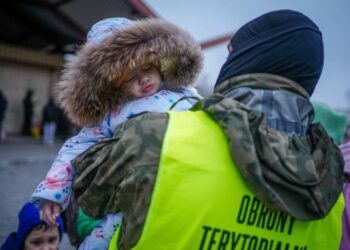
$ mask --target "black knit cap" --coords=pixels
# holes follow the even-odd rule
[[[300,12],[289,10],[279,10],[264,14],[254,19],[241,27],[235,34],[229,43],[233,49],[220,72],[215,86],[228,79],[235,76],[252,73],[267,73],[279,75],[290,79],[296,82],[306,89],[310,96],[312,94],[322,72],[324,56],[323,47],[322,35],[319,29],[313,21]]]

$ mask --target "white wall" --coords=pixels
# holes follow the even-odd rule
[[[41,123],[41,115],[43,106],[47,101],[52,89],[53,84],[57,82],[60,73],[46,68],[18,64],[7,62],[0,62],[0,89],[2,90],[8,101],[8,105],[4,121],[3,128],[7,133],[14,134],[19,134],[21,131],[21,127],[23,119],[23,105],[22,103],[26,93],[26,90],[30,88],[34,90],[33,101],[34,99],[34,109],[33,124]]]

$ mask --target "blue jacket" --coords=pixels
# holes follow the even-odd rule
[[[2,245],[0,250],[18,250],[17,246],[16,245],[16,233],[14,232],[12,233],[10,233],[3,245]]]

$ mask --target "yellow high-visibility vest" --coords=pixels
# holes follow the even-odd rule
[[[133,249],[182,249],[221,249],[304,250],[335,250],[339,248],[342,228],[341,217],[344,207],[344,200],[341,195],[329,214],[322,219],[309,222],[296,220],[287,214],[279,211],[272,211],[264,206],[247,187],[235,165],[229,152],[228,140],[218,125],[203,111],[194,112],[169,112],[169,122],[163,144],[159,170],[153,192],[150,206],[141,236],[139,240]],[[110,249],[117,249],[118,231],[110,244]]]

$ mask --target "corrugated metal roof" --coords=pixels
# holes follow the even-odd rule
[[[20,0],[12,1],[10,0],[0,1],[0,43],[13,45],[46,53],[57,54],[73,53],[85,40],[86,34],[92,25],[98,21],[105,18],[118,16],[133,19],[158,16],[141,0]],[[225,35],[225,36],[214,38],[209,41],[202,43],[202,48],[205,49],[227,41],[231,35]]]
[[[43,52],[56,53],[64,54],[74,51],[78,45],[85,41],[85,36],[90,27],[96,22],[104,18],[115,16],[126,17],[132,19],[145,17],[149,14],[134,3],[143,2],[139,0],[135,1],[121,0],[23,0],[9,1],[11,0],[0,2],[0,42],[18,46]]]
[[[89,30],[91,26],[99,20],[109,17],[124,17],[132,19],[144,17],[134,9],[128,1],[118,0],[75,0],[63,5],[58,9],[61,11],[72,19],[76,23],[82,26],[85,31]]]

